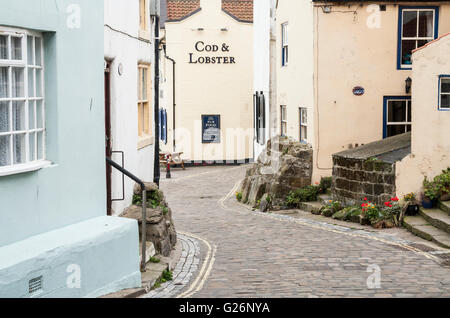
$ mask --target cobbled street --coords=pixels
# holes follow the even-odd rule
[[[247,165],[218,167],[191,167],[184,170],[174,169],[170,180],[163,178],[166,171],[162,171],[161,186],[173,211],[174,220],[177,231],[201,240],[200,266],[180,296],[187,297],[381,297],[450,297],[450,268],[423,253],[406,249],[371,237],[353,235],[344,231],[335,231],[296,221],[292,218],[278,218],[268,214],[254,212],[238,203],[234,196],[234,187],[244,176]],[[368,277],[375,277],[378,266],[380,270],[380,288],[368,288]]]

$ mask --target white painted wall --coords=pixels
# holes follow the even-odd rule
[[[260,0],[258,1],[254,1],[254,35],[253,39],[254,51],[254,72],[253,81],[254,93],[263,91],[266,99],[265,109],[266,115],[265,127],[266,128],[264,144],[259,144],[256,139],[256,135],[255,134],[254,147],[254,158],[256,160],[263,150],[267,141],[271,135],[271,110],[274,106],[271,102],[271,95],[276,88],[271,86],[271,78],[274,74],[271,71],[271,64],[275,62],[271,53],[271,40],[275,27],[275,14],[276,0]]]
[[[111,110],[112,144],[113,151],[123,151],[125,155],[125,168],[146,182],[153,182],[154,152],[154,143],[138,151],[138,116],[137,111],[138,89],[138,62],[151,63],[152,93],[150,105],[154,107],[154,64],[153,23],[149,23],[148,31],[151,36],[151,43],[146,43],[137,39],[139,35],[139,0],[105,0],[105,33],[104,42],[105,58],[112,61],[111,66]],[[131,204],[135,182],[125,176],[125,201],[112,202],[115,216],[121,213]],[[122,175],[113,168],[112,179],[112,198],[117,199],[122,197]],[[113,160],[121,164],[121,155],[113,155]],[[119,75],[118,68],[121,63],[123,68],[123,74]],[[154,113],[154,108],[150,107],[152,114]],[[118,31],[112,31],[111,27]]]
[[[287,135],[299,140],[300,131],[299,108],[307,108],[308,118],[308,131],[307,142],[312,145],[315,151],[315,117],[316,119],[314,92],[314,50],[313,7],[311,1],[298,1],[280,0],[278,4],[276,18],[276,49],[277,55],[276,59],[277,79],[277,102],[276,109],[278,121],[280,122],[280,106],[285,104],[287,113]],[[282,66],[281,56],[282,48],[282,29],[281,25],[288,22],[288,44],[289,60],[287,66]],[[277,134],[281,133],[281,124],[277,122]]]
[[[396,181],[397,195],[402,196],[411,192],[421,193],[424,176],[431,180],[443,170],[450,166],[450,111],[438,111],[438,91],[439,75],[450,75],[450,34],[413,53],[412,88],[412,153],[396,165]]]

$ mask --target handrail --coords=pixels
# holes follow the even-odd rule
[[[145,185],[143,181],[127,170],[119,165],[111,159],[107,157],[106,158],[106,162],[127,176],[131,179],[138,183],[141,187],[143,191],[145,189]]]
[[[141,265],[140,266],[141,272],[146,272],[146,229],[147,221],[146,223],[147,216],[146,209],[147,193],[145,185],[143,181],[127,170],[119,165],[110,158],[106,156],[106,162],[113,167],[140,185],[142,192],[142,221],[141,225],[142,249]]]

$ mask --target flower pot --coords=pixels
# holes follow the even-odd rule
[[[435,206],[436,200],[423,200],[422,203],[423,208],[427,209],[431,209]]]
[[[417,215],[419,211],[419,205],[408,205],[406,212],[406,215],[411,216]]]

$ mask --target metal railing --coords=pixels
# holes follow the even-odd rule
[[[142,216],[141,231],[142,249],[141,262],[140,266],[141,272],[146,272],[146,229],[147,221],[146,223],[147,215],[146,209],[147,193],[145,183],[140,179],[130,172],[116,163],[110,158],[106,157],[106,163],[113,167],[140,185],[142,192]]]

